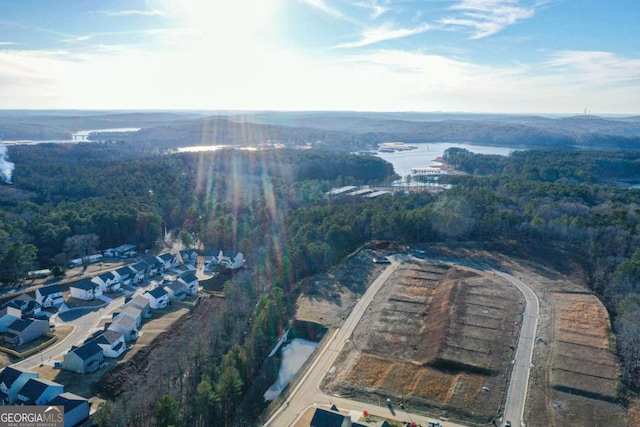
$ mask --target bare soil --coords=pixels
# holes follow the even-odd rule
[[[403,400],[408,408],[436,416],[445,415],[481,425],[490,425],[501,416],[509,376],[512,353],[519,332],[516,324],[523,312],[523,297],[513,286],[493,275],[484,266],[498,268],[520,278],[535,291],[541,304],[528,394],[524,417],[528,426],[635,426],[640,418],[640,404],[631,401],[628,414],[622,403],[618,363],[608,314],[601,303],[585,286],[585,274],[579,258],[547,248],[521,248],[515,243],[509,247],[491,248],[470,245],[429,247],[423,257],[457,263],[452,267],[440,262],[429,262],[408,256],[408,248],[389,248],[374,244],[345,263],[351,274],[368,284],[378,271],[370,268],[360,273],[354,260],[401,252],[407,260],[383,287],[356,329],[351,342],[339,357],[335,376],[328,379],[327,391],[366,402],[374,402],[390,397]],[[362,285],[355,291],[341,287],[339,276],[333,272],[325,277],[317,276],[311,279],[317,287],[326,283],[326,290],[311,297],[304,295],[299,300],[298,317],[336,328],[362,292]],[[520,258],[501,255],[495,249],[521,254]]]
[[[338,359],[336,374],[328,384],[330,390],[341,395],[367,399],[374,395],[402,400],[411,410],[487,423],[499,412],[511,368],[512,348],[516,343],[518,312],[504,307],[521,307],[523,299],[519,292],[500,277],[463,267],[439,264],[413,259],[402,264],[377,295],[354,332],[351,346],[347,346]]]

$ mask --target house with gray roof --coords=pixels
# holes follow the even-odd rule
[[[3,307],[13,307],[19,309],[23,317],[28,317],[37,316],[41,311],[41,305],[34,298],[27,294],[22,294],[12,299],[4,304]]]
[[[167,270],[171,268],[177,267],[179,265],[179,261],[176,256],[172,254],[167,252],[168,253],[163,253],[156,256],[156,259],[160,261],[161,262],[163,266],[163,270]]]
[[[140,310],[143,318],[147,318],[151,317],[151,312],[149,299],[146,298],[141,295],[136,295],[135,297],[126,299],[123,308],[130,306],[134,307]]]
[[[126,351],[125,337],[124,334],[118,331],[110,329],[106,330],[101,332],[92,339],[92,340],[102,348],[105,357],[116,358]]]
[[[169,301],[169,296],[167,291],[163,288],[159,286],[159,287],[144,293],[143,296],[149,300],[150,306],[153,309],[160,309],[164,308],[168,305]]]
[[[136,284],[140,281],[142,277],[136,275],[137,271],[130,265],[127,265],[122,267],[115,270],[115,272],[119,279],[121,285],[127,285]]]
[[[199,281],[197,277],[193,272],[189,271],[189,272],[184,273],[179,276],[178,280],[183,282],[187,288],[187,294],[194,295],[198,293]]]
[[[54,406],[64,406],[64,427],[73,427],[78,425],[89,417],[90,405],[87,399],[69,392],[65,392],[58,395],[49,402],[49,405]]]
[[[6,333],[10,325],[16,320],[21,319],[22,313],[20,309],[10,306],[6,306],[0,310],[0,333]]]
[[[96,342],[91,341],[81,346],[72,348],[64,357],[62,368],[68,370],[82,374],[94,372],[99,368],[101,363],[104,359],[104,353],[101,347]]]
[[[91,279],[91,281],[99,285],[103,293],[107,293],[119,291],[121,289],[121,285],[119,277],[112,271],[108,271],[97,276]]]
[[[185,283],[180,281],[170,281],[163,284],[163,288],[168,294],[170,300],[184,300],[187,295],[187,288]]]
[[[148,278],[161,273],[164,272],[164,264],[161,260],[154,256],[143,259],[141,262],[147,263],[147,273],[145,274]]]
[[[374,422],[361,423],[356,421],[352,421],[350,414],[344,414],[340,413],[337,407],[334,405],[329,409],[317,407],[310,423],[310,427],[391,427],[391,425],[385,420]]]
[[[102,288],[99,284],[87,279],[81,281],[74,283],[69,286],[69,289],[71,297],[81,299],[87,301],[92,300],[103,294]]]
[[[107,327],[107,329],[114,330],[119,332],[123,334],[126,342],[130,342],[136,340],[138,337],[138,328],[136,318],[133,317],[126,314],[124,314],[114,319]]]
[[[37,302],[44,308],[56,307],[64,303],[64,300],[62,288],[60,285],[51,285],[49,286],[43,287],[36,289],[35,293]]]
[[[7,404],[13,404],[16,402],[18,393],[28,380],[34,378],[38,378],[39,374],[22,368],[7,366],[0,373],[0,404],[6,405]]]
[[[132,282],[137,283],[141,281],[145,277],[149,276],[149,270],[150,266],[144,261],[142,260],[130,266],[133,271],[135,271],[134,276],[132,276]]]
[[[27,381],[23,387],[19,390],[16,403],[26,405],[44,405],[49,403],[55,397],[64,392],[64,388],[61,384],[48,380],[37,378],[32,378]]]
[[[32,319],[17,319],[8,328],[4,336],[5,341],[15,345],[20,346],[36,339],[46,334],[50,328],[48,320]]]
[[[198,264],[198,253],[195,249],[189,248],[191,249],[186,249],[178,251],[178,258],[181,263],[185,265],[190,265],[196,267]]]

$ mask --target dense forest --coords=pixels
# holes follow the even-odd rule
[[[164,229],[177,231],[186,243],[198,242],[206,248],[235,248],[250,256],[252,268],[226,282],[224,305],[211,317],[210,333],[189,337],[184,354],[174,355],[175,361],[164,374],[173,379],[163,388],[149,391],[145,399],[135,399],[136,389],[115,397],[97,419],[100,425],[165,425],[247,425],[265,407],[255,386],[267,352],[288,323],[301,278],[325,270],[370,239],[390,239],[412,244],[436,242],[473,242],[510,248],[514,253],[532,247],[548,248],[550,254],[572,253],[581,259],[591,288],[603,299],[613,316],[624,381],[630,391],[640,391],[640,281],[640,240],[637,233],[640,222],[640,191],[606,184],[606,181],[633,181],[637,176],[638,154],[605,151],[541,150],[516,152],[509,157],[477,155],[457,149],[446,153],[448,163],[471,174],[445,177],[450,189],[437,194],[400,192],[377,199],[327,198],[323,194],[334,185],[388,183],[394,176],[392,166],[378,158],[315,150],[223,150],[215,152],[163,154],[151,144],[108,143],[11,147],[9,154],[15,164],[14,185],[0,185],[0,272],[5,283],[18,281],[29,268],[63,265],[76,236],[95,235],[98,250],[128,242],[150,248],[162,240]]]

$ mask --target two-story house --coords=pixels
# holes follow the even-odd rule
[[[62,287],[59,285],[51,285],[49,286],[43,287],[36,289],[35,293],[37,302],[44,308],[57,307],[65,302],[64,301]]]
[[[81,281],[74,283],[69,286],[70,296],[76,298],[88,301],[92,300],[104,294],[100,285],[88,279],[86,279]]]
[[[38,373],[17,367],[7,366],[0,373],[0,404],[7,405],[12,405],[16,402],[18,393],[29,379],[40,377]]]
[[[149,300],[150,306],[153,309],[160,309],[164,308],[168,305],[169,301],[169,296],[166,290],[159,286],[152,290],[146,292],[142,295]]]
[[[121,288],[121,284],[118,276],[112,271],[108,271],[97,276],[90,280],[99,285],[103,294],[113,292],[119,291]]]

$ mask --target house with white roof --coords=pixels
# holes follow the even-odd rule
[[[127,306],[123,306],[121,310],[113,315],[114,320],[121,316],[128,316],[135,319],[136,325],[138,329],[142,326],[142,310],[132,305]]]
[[[151,317],[150,303],[149,300],[141,295],[136,295],[135,297],[127,299],[123,307],[124,308],[131,306],[136,308],[140,310],[142,317],[147,318]]]
[[[21,311],[17,308],[9,306],[5,306],[4,308],[0,309],[0,333],[6,333],[10,325],[16,320],[21,319],[22,315]]]

